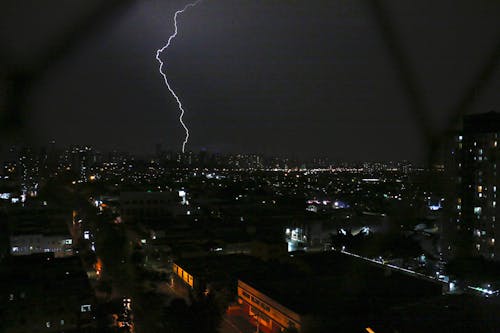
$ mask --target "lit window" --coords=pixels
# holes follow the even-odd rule
[[[46,321],[46,327],[49,328],[51,327],[51,324],[49,320],[47,323]]]
[[[483,188],[480,184],[480,186],[477,186],[477,191],[478,193],[482,193]]]
[[[81,305],[81,312],[90,312],[91,310],[91,305]]]
[[[482,208],[480,207],[474,207],[474,214],[480,215],[482,210]]]

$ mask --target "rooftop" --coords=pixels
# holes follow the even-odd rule
[[[276,263],[268,265],[267,269],[254,269],[240,279],[283,305],[302,315],[312,315],[327,316],[343,314],[347,318],[361,311],[365,313],[375,312],[384,307],[390,306],[425,297],[441,294],[441,285],[419,279],[400,273],[384,269],[358,259],[334,252],[313,254],[297,254],[288,262]]]

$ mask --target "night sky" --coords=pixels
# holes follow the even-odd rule
[[[179,33],[172,45],[162,56],[170,83],[182,100],[187,113],[185,119],[192,135],[186,149],[197,151],[204,148],[214,152],[252,152],[300,157],[323,156],[341,160],[373,160],[404,159],[422,161],[426,155],[426,144],[412,107],[415,103],[402,81],[404,77],[381,29],[372,3],[365,1],[320,1],[206,0],[179,17]],[[158,142],[166,148],[179,150],[185,134],[178,121],[179,112],[159,73],[155,53],[173,31],[173,13],[185,5],[186,1],[144,0],[122,7],[80,37],[61,58],[51,64],[26,92],[25,126],[31,140],[41,143],[54,139],[60,144],[88,143],[100,148],[150,152]],[[433,131],[445,128],[447,114],[474,83],[483,65],[490,57],[500,40],[500,1],[398,1],[381,2],[383,11],[388,17],[394,43],[407,58],[403,62],[408,66],[419,100],[426,108]],[[99,7],[101,0],[64,1],[41,2],[35,1],[7,1],[0,12],[0,42],[4,69],[30,71],[52,43],[72,29],[75,21]],[[468,112],[500,111],[500,66],[495,66],[485,89],[479,90]]]

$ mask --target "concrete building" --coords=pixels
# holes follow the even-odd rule
[[[32,208],[26,207],[22,207],[18,209],[10,209],[7,214],[8,215],[9,243],[9,251],[11,255],[17,256],[52,252],[57,257],[73,256],[73,239],[69,231],[69,225],[71,221],[71,215],[67,210],[61,209],[52,209],[45,207]]]
[[[147,223],[146,224],[152,223],[170,218],[175,214],[180,212],[174,210],[174,208],[180,209],[180,200],[175,192],[122,192],[120,195],[120,201],[122,217],[125,222]]]
[[[499,166],[499,154],[500,114],[495,112],[465,116],[463,120],[463,130],[455,135],[453,147],[451,151],[451,162],[448,167],[448,172],[454,175],[453,179],[454,183],[448,204],[451,211],[451,216],[447,232],[452,235],[446,235],[449,240],[444,249],[449,256],[453,256],[459,252],[477,254],[491,260],[500,260],[500,229],[498,225],[499,213],[497,206],[497,189],[499,189],[499,179],[497,170]]]
[[[238,297],[239,303],[243,305],[244,309],[250,317],[255,319],[258,324],[268,328],[272,332],[280,332],[286,329],[291,328],[301,331],[303,318],[299,314],[276,301],[250,285],[240,280],[238,282]]]
[[[284,232],[286,241],[288,246],[288,252],[300,250],[318,250],[329,249],[331,246],[331,237],[338,234],[351,235],[365,234],[383,232],[387,229],[387,218],[376,216],[357,216],[354,212],[350,211],[348,215],[336,215],[327,219],[310,219],[288,224]]]
[[[23,202],[26,198],[26,196],[36,196],[39,189],[39,156],[32,148],[26,147],[20,151],[19,156],[18,165],[20,174],[21,186],[21,192],[23,196]]]
[[[382,317],[387,309],[407,304],[430,297],[441,295],[443,286],[439,283],[421,279],[411,275],[386,269],[356,258],[334,252],[324,252],[315,254],[295,254],[288,263],[267,264],[267,268],[257,267],[246,275],[241,275],[238,282],[238,301],[249,322],[259,326],[261,332],[283,332],[287,330],[301,332],[361,332],[374,323],[374,318]]]
[[[193,289],[195,288],[194,280],[193,275],[188,272],[176,263],[172,263],[172,270],[174,275],[181,280],[186,284]],[[197,288],[199,288],[199,278],[195,281],[197,282],[196,287]]]
[[[178,289],[184,289],[198,293],[207,291],[216,292],[220,289],[231,289],[236,291],[236,283],[240,275],[248,273],[256,268],[265,266],[265,262],[257,258],[250,256],[238,254],[230,255],[222,255],[212,254],[214,255],[194,258],[187,258],[177,259],[172,265],[173,280],[170,282]]]
[[[13,256],[5,259],[0,266],[0,275],[2,279],[0,286],[0,312],[3,318],[0,322],[0,331],[6,333],[45,332],[49,333],[64,332],[91,332],[95,329],[94,316],[94,296],[86,274],[78,257],[62,258],[57,259],[51,254],[42,254],[27,256]]]
[[[208,292],[218,295],[230,293],[229,297],[235,301],[227,310],[228,320],[234,323],[244,331],[253,325],[253,330],[266,333],[291,332],[311,333],[320,332],[364,332],[366,327],[373,327],[377,332],[377,319],[382,318],[392,309],[409,305],[434,297],[441,297],[444,285],[439,282],[420,278],[414,275],[386,268],[348,255],[335,252],[320,252],[312,254],[295,254],[279,260],[261,260],[252,256],[240,255],[215,255],[195,258],[177,259],[172,266],[172,286],[179,294],[186,295],[191,292],[198,296]]]
[[[50,252],[54,253],[55,257],[73,256],[73,240],[69,234],[40,234],[36,233],[34,234],[14,234],[9,237],[10,249],[10,254],[15,256],[22,255],[29,255],[39,253],[46,253]]]

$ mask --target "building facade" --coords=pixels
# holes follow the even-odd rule
[[[453,176],[453,184],[448,204],[451,211],[450,226],[446,232],[453,234],[444,250],[452,256],[460,252],[467,254],[479,255],[492,260],[500,260],[500,246],[497,242],[500,238],[500,229],[497,221],[499,217],[497,206],[497,189],[499,185],[498,169],[499,155],[500,114],[495,112],[465,116],[463,120],[463,130],[454,136],[454,146],[451,151],[452,157],[448,170]]]
[[[258,324],[267,328],[267,331],[274,332],[282,332],[287,329],[294,328],[299,332],[300,332],[302,324],[302,320],[300,315],[284,306],[275,300],[266,295],[262,292],[242,281],[238,279],[238,303],[242,305],[245,312],[251,317],[253,317]]]
[[[0,266],[0,275],[4,278],[0,288],[0,312],[2,316],[0,323],[0,332],[7,333],[42,333],[79,332],[86,333],[95,332],[95,314],[94,310],[95,300],[94,293],[79,257],[55,258],[53,254],[37,254],[29,256],[12,256],[4,260]]]
[[[29,255],[39,253],[54,253],[55,257],[64,257],[73,255],[73,241],[70,235],[56,234],[18,234],[9,236],[10,244],[10,254],[15,256],[22,255]]]
[[[144,222],[153,221],[164,220],[174,215],[174,207],[179,206],[177,203],[175,194],[171,192],[122,192],[120,195],[120,201],[122,217],[125,222],[136,222],[140,223]]]
[[[181,280],[191,288],[194,289],[195,287],[195,284],[193,275],[189,273],[177,264],[173,262],[172,268],[173,274],[178,278]],[[198,279],[197,280],[196,282],[198,282]],[[198,283],[196,285],[197,287]]]

